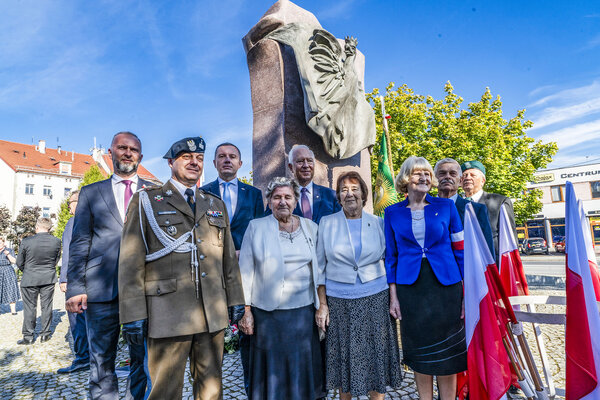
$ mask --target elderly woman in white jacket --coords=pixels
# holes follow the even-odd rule
[[[316,290],[319,273],[316,253],[317,225],[312,221],[292,214],[300,195],[298,184],[289,178],[277,177],[268,184],[266,195],[272,215],[251,221],[243,238],[239,261],[246,304],[244,315],[240,321],[240,327],[245,334],[255,335],[250,354],[250,379],[248,391],[250,400],[278,400],[283,399],[310,400],[316,398],[316,393],[322,385],[322,369],[318,333],[314,317],[315,311],[319,306],[319,299]]]
[[[327,348],[326,369],[327,389],[340,389],[340,400],[349,400],[354,396],[370,395],[370,399],[384,399],[386,386],[399,387],[401,380],[397,339],[389,314],[389,292],[383,258],[385,250],[385,240],[382,219],[362,210],[368,195],[368,187],[358,173],[353,171],[342,174],[338,179],[336,192],[338,200],[342,206],[342,211],[322,218],[319,225],[317,251],[320,267],[318,292],[320,299],[320,306],[316,314],[317,324],[321,330],[327,330]]]

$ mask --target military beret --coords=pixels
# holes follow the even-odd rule
[[[485,176],[486,172],[485,166],[479,161],[475,160],[473,161],[468,161],[462,164],[461,167],[462,172],[463,172],[469,169],[477,169],[481,171]]]
[[[172,159],[176,158],[179,154],[183,152],[190,153],[205,153],[205,141],[200,137],[188,137],[180,140],[174,143],[163,157],[165,159]]]

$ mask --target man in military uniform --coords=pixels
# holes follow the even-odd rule
[[[183,139],[173,144],[165,156],[172,171],[172,177],[163,187],[144,189],[135,194],[130,203],[123,231],[118,276],[120,317],[125,338],[132,343],[141,342],[147,334],[148,363],[152,384],[149,400],[181,398],[186,362],[189,357],[195,399],[209,400],[222,398],[221,374],[224,343],[224,330],[228,323],[228,306],[244,304],[240,273],[225,205],[218,197],[197,189],[196,184],[202,172],[205,146],[204,139],[197,137]]]

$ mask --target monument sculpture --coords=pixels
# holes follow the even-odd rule
[[[314,15],[288,0],[278,0],[265,14],[243,39],[250,76],[253,112],[253,172],[254,184],[263,190],[271,177],[287,175],[287,156],[293,144],[305,144],[314,151],[316,161],[314,182],[333,188],[338,174],[348,170],[357,170],[370,187],[370,158],[369,149],[375,144],[375,128],[374,113],[365,98],[363,83],[365,57],[356,47],[358,41],[350,36],[341,41],[322,28]],[[373,206],[370,198],[367,207]]]

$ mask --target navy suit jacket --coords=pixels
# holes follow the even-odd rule
[[[232,237],[234,242],[235,249],[240,250],[244,235],[250,221],[256,218],[260,218],[264,216],[264,205],[261,190],[238,180],[238,194],[236,208],[230,224]],[[201,189],[211,193],[221,198],[218,178],[216,180],[205,185]]]
[[[461,281],[464,274],[464,236],[463,227],[457,210],[452,200],[434,197],[427,195],[426,199],[429,204],[424,208],[425,230],[424,248],[419,244],[413,235],[411,210],[408,206],[408,199],[385,208],[384,223],[384,230],[386,241],[386,248],[385,263],[388,283],[405,284],[413,284],[419,276],[423,253],[429,262],[434,273],[441,284],[450,285]]]
[[[62,236],[62,262],[59,279],[59,283],[67,283],[67,275],[69,255],[69,248],[72,237],[74,219],[73,217],[68,220],[65,226]]]
[[[335,191],[325,186],[318,185],[313,182],[313,204],[312,221],[318,224],[322,217],[333,214],[341,210],[341,207],[337,200]],[[293,213],[299,216],[303,216],[300,206],[300,202],[299,200]]]
[[[72,238],[69,249],[69,257],[67,275],[67,299],[76,295],[87,294],[89,302],[106,302],[114,300],[118,295],[117,274],[123,222],[119,213],[112,188],[111,178],[82,187],[80,194],[74,218]],[[153,186],[152,183],[138,178],[138,189],[144,186]]]
[[[487,208],[484,204],[479,203],[470,201],[458,196],[455,204],[464,227],[464,219],[465,209],[466,205],[470,202],[473,207],[479,224],[481,228],[487,244],[493,257],[495,258],[495,250],[493,236],[488,213]]]

